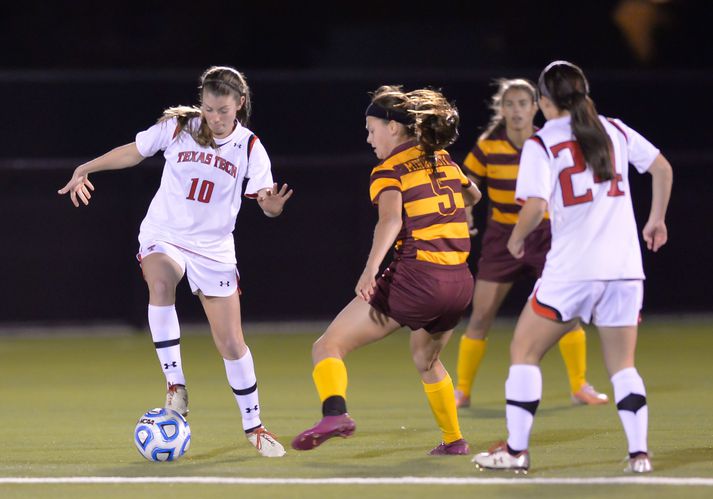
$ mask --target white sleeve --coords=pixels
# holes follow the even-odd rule
[[[264,188],[272,188],[273,184],[273,179],[271,171],[271,163],[267,153],[260,140],[256,139],[250,152],[246,177],[248,180],[244,195],[253,198],[257,196],[258,191]]]
[[[660,152],[656,147],[640,134],[617,119],[613,119],[612,122],[624,133],[627,143],[628,157],[629,163],[633,165],[640,173],[646,172]]]
[[[522,150],[516,185],[515,198],[518,203],[523,204],[528,198],[533,197],[539,198],[549,201],[552,187],[550,180],[550,161],[548,155],[539,139],[528,139],[525,143]]]
[[[177,122],[175,118],[155,124],[148,129],[140,132],[136,136],[135,143],[140,154],[144,157],[151,157],[160,150],[165,150],[170,143],[176,130]]]

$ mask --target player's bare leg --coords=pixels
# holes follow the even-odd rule
[[[421,329],[410,333],[410,345],[412,357],[414,364],[420,375],[427,398],[435,419],[442,433],[442,442],[428,453],[432,455],[466,455],[469,451],[469,445],[463,438],[459,425],[452,379],[438,357],[452,335],[452,330],[434,334],[429,334],[426,330]]]
[[[614,389],[614,396],[620,418],[628,441],[629,463],[625,471],[636,473],[645,473],[653,470],[649,459],[647,438],[648,428],[648,407],[644,382],[635,367],[635,350],[638,334],[636,325],[620,327],[598,327],[601,339],[602,349],[606,366],[611,378]]]
[[[165,407],[175,410],[184,416],[188,415],[188,396],[185,378],[182,367],[180,344],[180,328],[175,307],[175,296],[176,288],[183,275],[183,270],[179,264],[166,254],[155,251],[141,260],[141,266],[149,291],[148,319],[154,345],[167,382],[167,387]]]
[[[241,311],[238,291],[227,297],[206,297],[201,292],[199,296],[210,325],[211,332],[216,346],[224,361],[227,378],[241,412],[243,429],[249,442],[265,457],[282,457],[285,453],[284,447],[279,443],[274,435],[267,431],[261,422],[257,383],[252,355],[244,340],[241,324]]]
[[[322,406],[323,418],[317,424],[301,433],[293,440],[292,445],[296,450],[310,450],[320,445],[327,440],[336,436],[347,437],[353,434],[356,427],[355,423],[348,413],[346,406],[347,372],[343,359],[350,352],[360,347],[379,340],[401,327],[396,321],[378,312],[361,298],[354,298],[331,323],[325,332],[313,345],[312,355],[314,364],[313,377]]]
[[[487,336],[502,303],[512,287],[512,283],[502,283],[477,279],[475,283],[472,312],[465,332],[460,340],[457,367],[457,383],[455,393],[457,407],[466,407],[470,406],[471,391],[474,380],[485,353],[487,344]]]
[[[576,321],[558,322],[536,315],[529,300],[519,318],[511,344],[511,364],[505,388],[506,404],[506,418],[508,433],[507,442],[497,444],[488,451],[479,454],[474,457],[475,464],[483,469],[501,469],[526,472],[530,464],[528,449],[530,433],[542,393],[542,380],[539,364],[545,353],[568,331],[572,328]]]

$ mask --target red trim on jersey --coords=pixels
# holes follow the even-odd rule
[[[542,138],[537,135],[533,135],[527,140],[532,140],[538,143],[543,149],[546,153],[547,154],[548,152],[543,140],[542,139]]]
[[[624,131],[613,119],[607,118],[606,118],[608,122],[618,129],[622,134],[627,142],[627,144],[629,140],[627,135]]]
[[[560,312],[555,308],[545,304],[541,303],[536,296],[537,291],[536,289],[531,300],[530,299],[531,305],[533,310],[536,314],[548,319],[555,321],[562,322],[562,316]]]
[[[259,139],[258,138],[257,136],[253,134],[250,138],[248,144],[248,149],[247,151],[248,159],[251,152],[255,142]]]
[[[517,198],[516,197],[515,201],[518,205],[523,206],[525,204],[526,200],[527,199]]]
[[[251,199],[255,199],[259,196],[258,195],[257,193],[251,194],[247,194],[247,192],[244,196]]]
[[[176,136],[180,133],[181,129],[180,125],[176,125],[176,127],[173,134],[172,139],[176,138]]]

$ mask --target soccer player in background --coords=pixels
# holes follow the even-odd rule
[[[243,429],[248,440],[263,457],[278,457],[285,454],[284,448],[262,424],[253,359],[243,337],[239,296],[239,275],[237,270],[233,232],[241,202],[243,180],[248,179],[244,195],[255,199],[268,217],[277,217],[292,194],[284,184],[279,190],[272,177],[270,160],[262,144],[247,127],[251,109],[250,90],[243,73],[229,67],[210,67],[200,78],[200,107],[173,107],[166,110],[155,125],[137,134],[136,141],[116,148],[76,168],[70,181],[57,192],[70,195],[73,205],[88,204],[94,187],[88,178],[90,173],[132,167],[161,150],[166,160],[160,184],[140,228],[138,257],[149,292],[148,320],[154,345],[167,382],[166,406],[184,415],[188,414],[188,397],[180,350],[180,329],[175,306],[176,287],[185,273],[194,294],[198,295],[208,319],[215,344],[224,361],[227,378],[241,412]]]
[[[349,352],[385,337],[403,326],[411,328],[410,345],[413,361],[420,375],[429,404],[442,434],[442,442],[428,453],[432,455],[465,455],[470,450],[460,431],[452,380],[438,357],[472,299],[473,279],[466,262],[470,249],[470,244],[465,209],[480,200],[480,192],[451,159],[445,148],[456,140],[459,117],[457,111],[440,92],[427,89],[416,90],[406,93],[398,86],[383,86],[376,90],[366,111],[367,140],[380,162],[371,173],[370,198],[378,208],[378,220],[366,265],[355,287],[356,296],[337,316],[313,346],[313,377],[322,406],[323,418],[317,424],[298,435],[291,444],[296,450],[309,450],[336,436],[347,437],[355,432],[355,422],[346,412],[347,373],[344,358]],[[394,260],[377,279],[381,264],[395,241]]]
[[[552,222],[552,246],[547,256],[545,268],[519,318],[511,344],[511,364],[505,390],[508,439],[473,457],[480,468],[528,471],[530,464],[529,437],[542,392],[542,380],[539,365],[543,355],[579,320],[596,324],[600,335],[604,360],[613,385],[616,406],[628,441],[628,472],[643,473],[652,471],[647,442],[648,410],[645,386],[634,362],[638,326],[643,298],[643,267],[628,178],[629,163],[640,173],[648,172],[652,177],[652,195],[650,213],[642,232],[647,248],[655,252],[667,242],[666,212],[672,185],[672,168],[659,150],[637,132],[618,120],[599,116],[589,94],[588,81],[580,68],[566,61],[554,61],[543,70],[538,80],[539,106],[548,122],[523,147],[515,199],[524,204],[507,245],[511,254],[519,260],[527,254],[526,238],[540,223],[548,209]]]
[[[518,218],[519,206],[515,201],[515,184],[523,143],[536,131],[533,122],[537,109],[535,86],[526,79],[499,79],[497,90],[491,100],[492,117],[488,126],[464,161],[464,166],[469,177],[482,189],[487,186],[489,212],[486,231],[483,237],[481,254],[477,267],[475,288],[471,316],[465,332],[460,339],[457,369],[456,402],[458,407],[470,407],[472,385],[485,353],[488,333],[500,307],[516,280],[528,276],[539,278],[550,246],[550,220],[547,214],[526,240],[527,252],[522,259],[514,259],[505,246]],[[567,370],[572,401],[577,404],[606,404],[609,397],[596,391],[586,380],[586,338],[584,329],[576,322],[571,330],[559,340],[559,348]],[[472,211],[468,210],[471,234],[475,234]]]

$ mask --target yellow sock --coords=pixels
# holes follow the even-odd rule
[[[345,364],[341,359],[329,357],[319,361],[315,366],[312,374],[321,402],[332,396],[340,396],[346,400],[347,380],[347,373]]]
[[[466,397],[470,396],[474,379],[484,356],[488,340],[472,339],[463,334],[460,339],[457,366],[457,376],[458,378],[457,387]]]
[[[562,337],[559,342],[559,348],[565,364],[568,374],[571,392],[575,393],[581,389],[586,383],[586,337],[585,332],[580,325],[577,328],[569,332]]]
[[[444,442],[448,444],[462,438],[460,430],[455,402],[455,398],[452,380],[447,373],[443,380],[432,384],[423,383],[424,390],[436,421],[442,432]]]

